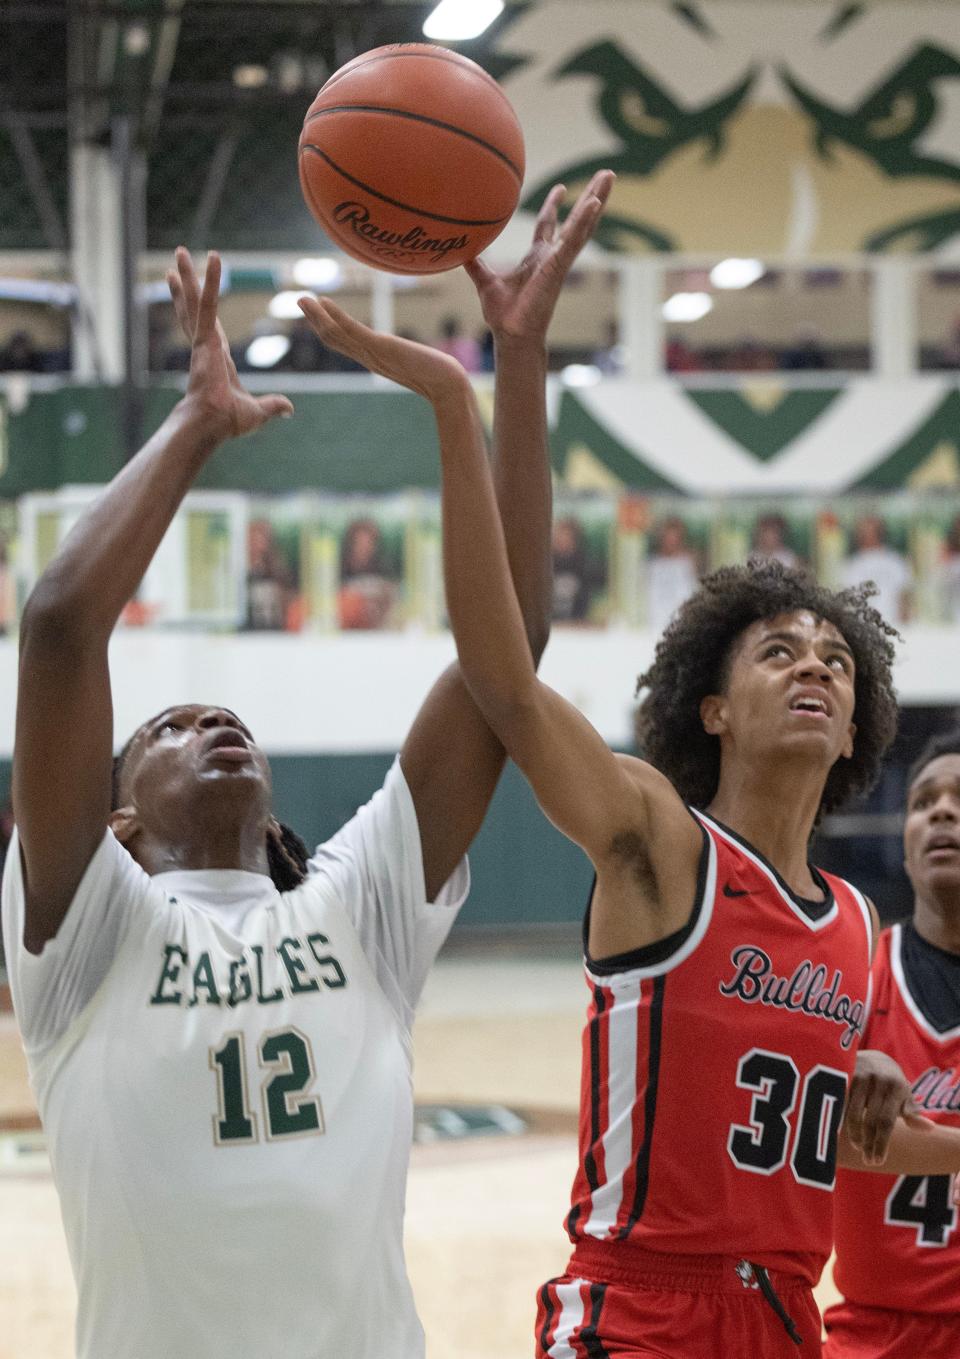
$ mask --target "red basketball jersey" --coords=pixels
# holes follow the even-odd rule
[[[834,1273],[837,1286],[849,1302],[888,1309],[960,1315],[960,1234],[957,1209],[951,1205],[949,1176],[894,1176],[841,1170],[834,1205],[837,1258]],[[960,1127],[960,993],[929,995],[931,980],[936,986],[936,974],[923,969],[924,952],[940,953],[913,933],[912,927],[897,925],[882,934],[873,970],[874,999],[864,1044],[895,1057],[913,1087],[916,1100],[927,1117]],[[952,965],[960,984],[960,959]]]
[[[697,902],[687,927],[658,945],[600,963],[586,958],[587,979],[593,995],[584,1036],[579,1165],[567,1227],[571,1239],[629,1240],[659,1252],[733,1255],[775,1269],[786,1269],[815,1282],[831,1250],[837,1132],[869,1004],[871,919],[864,897],[843,880],[813,871],[826,896],[822,904],[800,900],[758,852],[715,820],[697,813],[704,834]]]

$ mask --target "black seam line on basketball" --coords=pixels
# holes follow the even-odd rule
[[[619,1234],[621,1239],[627,1238],[644,1212],[649,1186],[649,1173],[658,1090],[661,1053],[664,998],[667,976],[659,976],[655,979],[650,1009],[648,1052],[648,1068],[647,1085],[644,1103],[644,1139],[637,1157],[634,1201],[630,1215],[625,1226]]]
[[[328,107],[308,116],[307,123],[331,114],[349,112],[366,112],[383,114],[418,122],[449,132],[473,142],[491,153],[507,166],[521,184],[523,176],[519,168],[497,147],[477,135],[444,121],[392,107],[355,104]]]
[[[321,89],[321,93],[354,71],[382,61],[401,59],[428,59],[440,60],[472,75],[475,73],[462,66],[461,62],[439,50],[430,52],[422,51],[413,52],[407,51],[387,52],[359,63],[348,71],[335,72]],[[479,73],[503,95],[499,83],[487,72],[478,66]]]
[[[383,194],[351,175],[343,169],[324,151],[310,143],[304,143],[301,147],[301,151],[310,151],[317,155],[346,180],[364,192],[390,205],[424,218],[453,225],[467,227],[483,227],[500,225],[506,218],[474,220],[460,219],[429,212]]]

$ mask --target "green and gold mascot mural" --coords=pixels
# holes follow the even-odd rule
[[[528,133],[528,189],[523,206],[533,213],[552,184],[561,178],[573,192],[600,166],[616,168],[618,179],[601,231],[601,243],[612,250],[809,257],[833,257],[871,251],[942,252],[960,228],[960,7],[920,4],[717,3],[661,3],[657,0],[550,0],[525,6],[499,37],[500,74]]]

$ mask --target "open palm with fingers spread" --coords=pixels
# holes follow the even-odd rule
[[[189,252],[183,246],[176,250],[176,268],[168,271],[167,279],[178,320],[192,349],[187,397],[215,416],[225,438],[253,432],[275,416],[293,414],[293,406],[287,398],[278,394],[257,397],[248,392],[240,381],[217,310],[222,268],[220,255],[210,252],[202,288]]]
[[[562,224],[558,228],[558,210],[565,193],[564,185],[557,185],[551,191],[538,214],[530,250],[516,268],[504,274],[497,274],[478,258],[464,266],[477,290],[486,323],[499,341],[544,339],[563,283],[577,257],[591,236],[602,213],[615,178],[613,171],[603,170],[594,175]]]

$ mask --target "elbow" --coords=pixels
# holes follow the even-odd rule
[[[81,614],[68,590],[62,589],[57,581],[44,577],[39,581],[26,602],[20,624],[20,647],[22,652],[28,646],[50,646],[62,648],[77,640],[86,631]]]
[[[514,734],[529,725],[536,702],[536,691],[538,682],[532,670],[530,682],[514,684],[471,682],[469,674],[463,672],[470,693],[491,729],[495,733],[509,753],[512,748]]]

